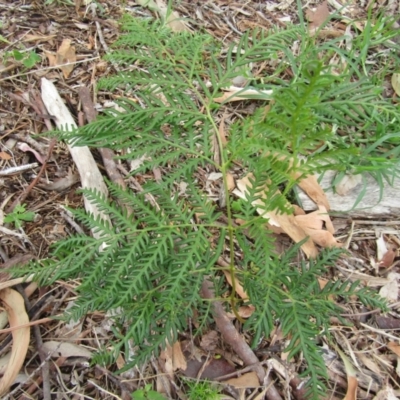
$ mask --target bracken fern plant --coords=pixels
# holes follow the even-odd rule
[[[235,282],[240,282],[250,297],[246,303],[255,305],[255,311],[242,327],[253,335],[253,347],[264,337],[268,337],[278,320],[284,335],[291,340],[286,350],[290,358],[304,356],[303,374],[308,377],[309,398],[318,398],[325,390],[326,369],[316,339],[318,335],[328,335],[329,318],[341,312],[332,298],[350,299],[354,294],[367,306],[383,307],[383,303],[370,291],[348,282],[331,282],[321,290],[317,280],[340,255],[338,250],[323,251],[318,259],[293,263],[299,248],[298,244],[282,256],[276,254],[272,238],[265,224],[265,219],[255,213],[252,203],[261,198],[265,211],[288,212],[287,196],[296,183],[293,172],[304,176],[326,169],[395,173],[399,146],[394,120],[399,117],[398,109],[382,97],[379,87],[358,74],[353,55],[343,50],[339,39],[320,43],[301,27],[248,32],[238,42],[226,47],[206,34],[172,33],[163,23],[128,17],[122,19],[123,34],[116,43],[110,57],[120,72],[101,81],[99,86],[111,90],[123,90],[126,97],[118,100],[118,109],[107,111],[96,121],[72,133],[63,132],[63,137],[76,145],[113,148],[122,160],[143,159],[143,163],[134,173],[143,175],[143,192],[132,192],[109,182],[110,200],[95,191],[84,190],[83,194],[111,217],[112,225],[81,210],[73,211],[77,219],[88,228],[99,232],[99,239],[84,234],[68,238],[54,245],[52,257],[28,267],[43,285],[60,279],[81,278],[76,305],[68,313],[75,320],[94,310],[114,311],[115,341],[94,361],[111,362],[123,351],[128,356],[133,346],[135,355],[128,360],[126,368],[142,362],[168,342],[173,343],[194,315],[201,328],[207,323],[211,314],[211,302],[200,297],[200,288],[205,279],[213,283],[216,298],[235,310],[240,304],[235,292]],[[214,101],[238,74],[246,77],[250,86],[258,92],[254,97],[260,109],[253,115],[230,125],[228,141],[224,143],[219,133],[218,116],[224,106]],[[233,165],[239,165],[243,173],[252,172],[252,177],[246,201],[233,199],[228,186],[229,173]],[[222,205],[208,198],[201,178],[204,171],[222,174],[221,191],[225,198]],[[234,288],[227,288],[217,260],[222,257],[227,261]],[[148,178],[155,167],[162,171],[162,179],[156,182]],[[335,56],[352,61],[333,66],[327,62]],[[266,71],[254,76],[262,62]],[[186,184],[186,191],[179,190],[181,182]],[[383,146],[388,153],[385,158],[381,150]],[[362,138],[355,142],[353,135]]]

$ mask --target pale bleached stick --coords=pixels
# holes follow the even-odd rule
[[[67,143],[69,150],[78,170],[80,176],[82,188],[87,189],[94,189],[108,197],[108,191],[103,178],[89,149],[87,146],[78,147]],[[58,129],[62,130],[71,131],[77,127],[69,111],[62,100],[55,86],[47,78],[42,78],[42,98],[48,112],[55,120]],[[91,213],[97,218],[99,215],[103,220],[107,220],[111,225],[111,222],[108,215],[98,209],[98,207],[84,198],[85,206],[86,211]],[[93,236],[98,238],[100,233],[92,232]]]

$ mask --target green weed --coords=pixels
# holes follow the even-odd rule
[[[4,217],[4,222],[6,223],[10,223],[14,224],[16,228],[21,228],[23,222],[30,222],[34,221],[35,215],[35,213],[30,211],[26,211],[26,206],[24,205],[17,205],[14,209],[14,211]]]

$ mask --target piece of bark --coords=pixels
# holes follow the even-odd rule
[[[93,189],[108,197],[108,191],[102,176],[90,151],[87,146],[77,147],[67,143],[69,150],[78,170],[81,180],[82,187],[85,189]],[[77,128],[74,120],[63,102],[54,85],[47,78],[42,78],[42,99],[49,113],[54,119],[58,129],[70,131]],[[101,217],[101,219],[105,220],[111,225],[110,218],[94,204],[88,201],[85,196],[84,201],[86,211],[94,215],[95,218]],[[99,238],[102,232],[91,232],[95,238]]]
[[[377,316],[376,318],[376,322],[379,328],[382,329],[389,330],[393,330],[400,329],[400,320],[396,318],[390,317]]]
[[[330,213],[346,214],[347,216],[364,218],[369,217],[384,216],[389,217],[395,215],[399,215],[400,211],[400,178],[395,178],[393,186],[389,185],[385,180],[384,185],[382,199],[380,200],[380,186],[372,176],[365,176],[365,183],[362,182],[344,196],[341,196],[333,191],[331,187],[336,174],[336,171],[327,171],[322,178],[320,184],[325,191],[330,205]],[[302,207],[305,211],[317,210],[316,204],[299,188],[298,192]],[[354,207],[360,194],[365,189],[365,193],[361,201]]]

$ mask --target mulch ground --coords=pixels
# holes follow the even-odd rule
[[[1,282],[9,280],[8,268],[48,256],[50,246],[78,229],[65,208],[83,207],[82,196],[77,193],[80,183],[66,145],[44,134],[52,128],[52,118],[47,113],[40,96],[40,80],[43,76],[54,83],[79,126],[86,123],[78,91],[83,85],[90,90],[96,107],[100,109],[113,99],[114,94],[95,90],[98,79],[112,72],[112,66],[101,59],[107,48],[119,37],[118,20],[125,11],[139,17],[156,17],[154,13],[132,1],[120,2],[108,0],[85,5],[83,1],[76,1],[74,5],[56,4],[45,5],[38,1],[0,1],[0,197],[0,216],[10,214],[18,203],[24,204],[25,209],[35,214],[33,221],[27,221],[18,229],[11,224],[0,223]],[[132,392],[148,384],[167,397],[186,400],[184,376],[194,379],[200,376],[216,380],[235,378],[247,373],[243,363],[223,341],[218,331],[212,328],[196,341],[197,358],[191,359],[185,372],[168,367],[168,355],[151,361],[147,365],[130,370],[121,375],[114,374],[123,364],[123,360],[107,367],[89,366],[90,355],[108,342],[112,335],[107,316],[100,312],[87,316],[84,320],[67,323],[45,318],[60,314],[74,303],[76,282],[60,282],[52,287],[39,288],[25,295],[30,321],[43,320],[33,331],[30,348],[23,367],[5,399],[42,399],[50,394],[53,399],[130,399]],[[385,314],[369,310],[347,310],[350,327],[333,324],[332,333],[357,368],[358,398],[373,399],[382,388],[393,387],[400,396],[399,348],[400,304],[397,299],[390,304],[391,311]],[[185,19],[192,30],[206,31],[225,43],[231,43],[249,29],[258,28],[265,29],[298,22],[296,0],[274,1],[217,1],[177,1],[173,8]],[[394,262],[400,242],[399,225],[385,225],[385,220],[366,222],[352,230],[350,263],[367,276],[370,284],[380,290],[388,276],[377,276],[369,261],[377,258],[376,238],[380,236],[395,249]],[[281,350],[284,340],[277,329],[275,338],[267,338],[254,353],[266,366],[269,359],[279,359],[284,371],[268,363],[274,384],[283,398],[303,399],[301,391],[296,390],[298,365],[287,363]],[[343,398],[348,388],[347,375],[341,359],[326,347],[326,358],[330,379],[329,398]],[[263,388],[248,389],[244,380],[245,389],[224,385],[225,398],[264,399]],[[65,40],[70,40],[69,46],[74,46],[76,63],[70,72],[50,65],[57,59],[67,61],[71,53],[60,53],[60,47]],[[10,333],[0,333],[0,372],[5,373],[1,365],[12,344]],[[349,18],[362,20],[367,14],[368,1],[361,1],[349,8]],[[379,0],[373,7],[386,7],[386,12],[393,15],[400,11],[398,2]],[[351,226],[350,218],[333,219],[344,238],[349,234]],[[185,332],[181,343],[184,355],[192,340],[190,332]],[[94,150],[94,155],[102,172],[106,172],[99,153]],[[320,1],[303,2],[305,9],[316,7]],[[32,52],[39,56],[34,65],[28,66]],[[62,349],[53,344],[61,342],[74,345]],[[279,244],[284,248],[289,241],[283,237]],[[399,272],[392,259],[391,272]],[[51,358],[44,355],[44,349],[53,352]],[[329,6],[331,10],[340,3],[331,1]],[[43,160],[45,167],[38,179]],[[25,293],[24,286],[18,289]]]

